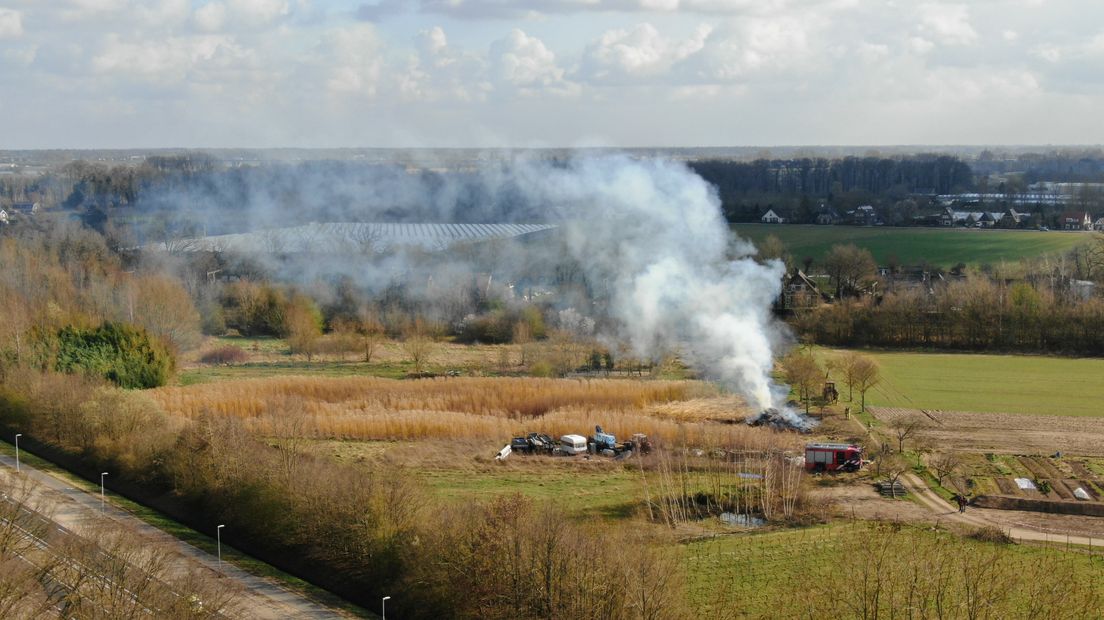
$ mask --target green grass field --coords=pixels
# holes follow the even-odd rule
[[[1059,358],[1038,356],[891,352],[864,352],[875,358],[881,366],[882,382],[867,394],[867,405],[965,411],[1083,416],[1104,416],[1104,359]]]
[[[685,548],[690,602],[697,616],[753,618],[798,617],[799,613],[781,614],[806,594],[801,589],[802,579],[815,579],[816,567],[848,573],[856,570],[846,565],[847,560],[858,561],[847,552],[857,549],[870,531],[864,524],[841,523],[835,525],[713,538],[690,543]],[[993,553],[1010,573],[1000,580],[1009,589],[1000,593],[1010,597],[1002,606],[1021,610],[1029,598],[1027,577],[1021,577],[1020,566],[1025,572],[1040,564],[1054,567],[1057,574],[1069,575],[1082,583],[1093,582],[1099,584],[1099,559],[1058,547],[1043,548],[1036,546],[983,543],[949,533],[905,526],[897,549],[908,546],[909,541],[951,549],[951,554]],[[884,589],[896,589],[899,595],[910,587],[898,583],[897,587],[882,583]],[[901,563],[906,568],[899,576],[907,575],[912,558],[904,558]],[[888,567],[895,559],[885,560]],[[896,571],[887,568],[887,575]]]
[[[852,243],[871,251],[878,263],[884,265],[891,255],[895,255],[902,265],[917,264],[924,260],[934,265],[948,267],[961,263],[976,266],[988,264],[993,265],[1041,255],[1063,253],[1089,240],[1091,236],[1083,233],[989,230],[796,225],[739,224],[732,227],[738,234],[755,242],[773,234],[783,241],[797,263],[808,255],[819,261],[833,245]]]

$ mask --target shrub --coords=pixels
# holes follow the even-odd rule
[[[232,345],[226,345],[214,349],[203,354],[200,359],[201,363],[216,365],[230,365],[238,363],[242,363],[248,359],[248,354],[239,347]]]
[[[56,371],[68,373],[81,372],[88,375],[103,377],[124,388],[150,388],[164,385],[170,377],[175,366],[175,356],[162,341],[153,337],[143,328],[122,323],[106,323],[96,328],[65,327],[58,331],[56,344],[57,348],[55,367]]]
[[[984,526],[979,528],[969,536],[972,538],[982,542],[1005,544],[1013,544],[1013,539],[1000,528],[993,526]]]

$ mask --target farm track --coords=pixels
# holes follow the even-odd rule
[[[941,521],[946,521],[975,528],[988,527],[996,527],[1007,533],[1011,538],[1021,541],[1041,542],[1104,547],[1104,537],[1094,538],[1086,536],[1047,532],[1023,527],[1007,527],[1002,524],[987,519],[975,509],[962,513],[946,502],[932,490],[915,474],[909,472],[903,475],[903,479],[918,502]]]
[[[260,619],[308,618],[339,619],[357,617],[341,610],[332,608],[287,589],[273,580],[256,576],[225,562],[220,566],[215,557],[144,522],[129,513],[108,504],[105,513],[108,520],[124,525],[152,542],[169,545],[186,561],[196,563],[236,581],[244,593],[239,600],[245,617]],[[41,485],[44,495],[56,504],[53,521],[66,529],[79,531],[83,524],[96,522],[105,517],[100,517],[100,499],[50,474],[30,467],[24,463],[20,466],[23,474]],[[14,470],[15,464],[14,458],[0,454],[0,462]]]

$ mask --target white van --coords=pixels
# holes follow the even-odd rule
[[[581,454],[587,452],[587,443],[586,438],[580,435],[572,434],[561,436],[561,443],[560,450],[564,453],[570,455]]]

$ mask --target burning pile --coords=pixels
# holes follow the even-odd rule
[[[793,430],[803,433],[808,433],[817,425],[817,421],[787,407],[777,408],[766,408],[756,415],[748,417],[746,421],[749,426],[767,426],[779,430]]]

